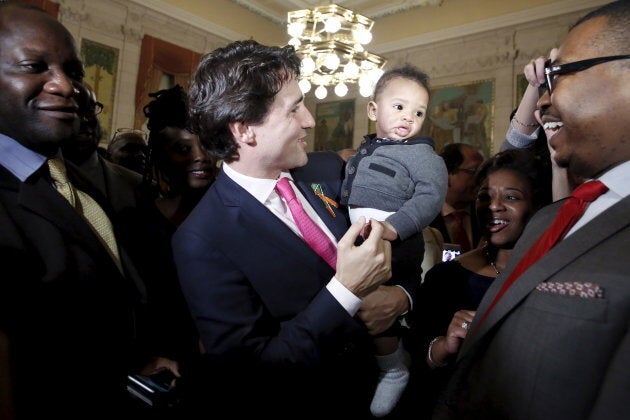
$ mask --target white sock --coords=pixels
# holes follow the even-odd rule
[[[377,362],[380,370],[378,383],[371,403],[370,410],[375,417],[382,417],[388,414],[394,409],[409,381],[409,374],[410,356],[400,343],[396,351],[388,355],[380,356],[376,356]]]

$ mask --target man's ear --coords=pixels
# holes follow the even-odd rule
[[[367,112],[368,118],[372,121],[376,121],[377,104],[373,101],[370,101],[367,105]]]
[[[242,122],[230,122],[229,125],[230,131],[237,143],[241,143],[248,144],[252,143],[255,139],[254,133],[253,133],[249,124]]]

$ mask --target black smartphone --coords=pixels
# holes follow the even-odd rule
[[[165,369],[151,375],[144,375],[138,374],[128,375],[127,380],[127,389],[130,394],[151,406],[162,405],[169,405],[173,403],[175,394],[173,384],[176,377],[171,371]]]

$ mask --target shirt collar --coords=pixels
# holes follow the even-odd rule
[[[224,162],[223,165],[223,169],[227,176],[243,188],[261,203],[265,204],[275,192],[275,187],[278,180],[256,178],[241,174]],[[293,180],[289,172],[281,172],[280,177],[278,178],[286,177]]]
[[[41,167],[48,158],[27,148],[14,139],[0,133],[0,165],[2,165],[22,182],[23,182]]]
[[[605,173],[598,179],[608,187],[609,191],[613,192],[621,197],[627,197],[630,193],[630,183],[626,182],[630,174],[630,161],[627,161],[611,169]]]

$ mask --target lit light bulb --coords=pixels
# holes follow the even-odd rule
[[[371,32],[367,29],[363,27],[359,27],[353,31],[353,37],[358,43],[363,44],[368,44],[372,41],[372,36]]]
[[[376,83],[380,78],[383,74],[384,72],[382,69],[378,68],[372,68],[368,73],[369,76],[373,84],[377,84]]]
[[[315,71],[316,67],[315,61],[310,57],[306,57],[302,59],[301,64],[301,74],[305,76],[307,76],[311,74]]]
[[[339,18],[335,16],[332,16],[326,20],[324,30],[329,33],[334,33],[338,32],[341,27],[341,22]]]
[[[298,84],[302,93],[304,94],[308,93],[311,89],[311,84],[308,80],[304,79],[301,79]]]
[[[297,38],[291,38],[288,43],[288,45],[290,45],[297,49],[301,44],[301,41]]]
[[[364,86],[360,86],[359,91],[360,95],[364,97],[369,97],[371,96],[373,91],[373,87],[370,85],[366,85]]]
[[[343,72],[346,77],[350,79],[354,79],[358,77],[359,75],[359,68],[357,64],[352,61],[350,61],[344,66],[344,70]]]
[[[305,23],[301,22],[293,22],[288,25],[287,30],[288,34],[293,38],[297,38],[301,37],[306,26]]]
[[[333,52],[331,52],[325,56],[323,63],[327,68],[333,71],[337,69],[338,68],[340,64],[340,60],[338,56],[338,55]]]
[[[335,94],[339,97],[341,97],[345,96],[348,92],[348,88],[346,84],[342,82],[341,82],[335,86],[334,90]]]
[[[316,87],[315,94],[316,98],[321,99],[322,99],[326,98],[327,94],[327,89],[323,86],[319,85],[317,89]]]
[[[366,87],[370,88],[373,84],[373,82],[368,72],[363,72],[359,78],[358,83],[360,87]]]

